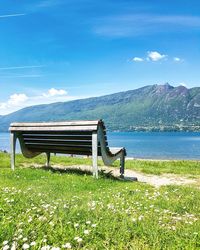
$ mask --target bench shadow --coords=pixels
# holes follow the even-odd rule
[[[50,171],[54,173],[67,174],[85,175],[89,175],[92,176],[92,172],[88,170],[74,167],[66,168],[68,167],[62,168],[55,168],[51,166],[47,167],[48,166],[43,166],[39,168],[46,171]],[[137,178],[133,177],[134,178],[128,178],[124,177],[116,176],[113,175],[112,171],[107,171],[102,169],[98,171],[99,177],[100,178],[104,178],[113,180],[118,181],[137,181]]]

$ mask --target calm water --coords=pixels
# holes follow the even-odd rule
[[[124,146],[127,150],[128,157],[144,158],[161,159],[200,159],[200,133],[184,132],[109,132],[108,135],[109,146],[118,147]],[[9,151],[10,146],[9,143],[9,133],[0,133],[0,150],[5,150]],[[19,145],[17,148],[19,152]]]

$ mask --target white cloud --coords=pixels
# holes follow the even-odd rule
[[[65,3],[69,1],[57,0],[41,0],[40,2],[36,1],[32,3],[27,5],[27,10],[33,12],[39,11],[46,8],[53,8],[53,7],[65,4],[67,4]]]
[[[60,96],[67,95],[67,91],[62,89],[58,89],[52,88],[50,89],[49,89],[47,93],[43,93],[43,96],[46,97]]]
[[[144,59],[139,57],[134,57],[132,60],[136,62],[140,62],[144,61]]]
[[[177,57],[172,58],[175,60],[173,61],[179,62],[181,59]]]
[[[30,74],[16,75],[17,74],[13,75],[9,74],[11,75],[2,75],[1,78],[40,78],[44,76],[45,75],[39,74]]]
[[[116,15],[104,16],[101,18],[97,18],[94,24],[93,30],[95,34],[102,36],[110,37],[114,38],[123,37],[128,37],[145,36],[154,34],[159,33],[170,33],[176,31],[181,31],[186,33],[192,29],[195,31],[198,31],[200,24],[200,16],[174,15],[160,15],[138,14],[130,14],[128,13],[123,15]]]
[[[155,51],[148,51],[148,55],[147,60],[156,61],[158,61],[167,57],[167,55],[161,54],[159,52]]]
[[[162,54],[157,51],[148,51],[147,54],[146,59],[144,55],[144,57],[136,57],[136,56],[131,59],[127,60],[129,62],[144,62],[146,61],[151,62],[155,62],[163,60],[168,61],[173,61],[178,63],[179,61],[179,63],[184,62],[184,60],[178,57],[173,57],[169,56],[166,54]]]
[[[20,65],[18,66],[14,66],[0,67],[0,74],[1,78],[35,78],[39,78],[45,76],[36,70],[38,69],[40,69],[47,66],[45,65]],[[18,72],[19,70],[19,74]]]
[[[173,60],[175,62],[184,62],[184,59],[182,59],[178,57],[174,57]]]
[[[1,67],[0,70],[14,70],[23,69],[27,69],[38,68],[45,67],[45,65],[24,65],[26,66],[22,65],[24,66],[13,66],[5,67]]]
[[[20,93],[21,94],[14,93],[16,94],[12,94],[6,102],[4,102],[0,103],[0,112],[4,113],[7,109],[9,112],[10,108],[11,110],[13,109],[22,107],[27,101],[29,98],[26,94]]]
[[[25,107],[41,104],[48,104],[56,102],[64,102],[77,99],[84,98],[84,96],[70,96],[66,90],[62,89],[51,88],[44,93],[38,94],[31,96],[27,96],[26,94],[22,93],[15,93],[11,95],[10,96],[7,101],[1,102],[0,103],[0,115],[4,115],[18,110]]]
[[[15,17],[27,15],[24,13],[20,13],[18,14],[10,14],[4,15],[0,15],[0,18],[4,18]]]
[[[8,105],[18,105],[27,101],[28,99],[27,95],[25,94],[14,94],[12,95],[11,95],[8,101]]]

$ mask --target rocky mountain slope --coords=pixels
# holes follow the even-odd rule
[[[11,114],[0,117],[0,130],[5,131],[7,130],[11,122],[49,121],[54,121],[88,119],[102,119],[106,122],[106,126],[111,130],[125,130],[125,131],[140,130],[199,130],[200,122],[200,87],[193,88],[189,89],[183,86],[175,87],[172,86],[167,83],[163,85],[153,85],[147,86],[134,90],[127,91],[104,96],[59,103],[55,103],[46,105],[39,105],[25,108]]]

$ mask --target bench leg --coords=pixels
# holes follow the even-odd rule
[[[50,167],[50,153],[48,153],[50,152],[46,153],[47,159],[46,166],[49,167]]]
[[[120,158],[120,176],[124,177],[122,176],[124,176],[124,171],[125,161],[125,157],[124,152],[123,150],[122,156]]]
[[[97,163],[98,153],[98,144],[97,137],[97,133],[93,133],[92,136],[92,156],[93,172],[93,177],[99,178],[98,177],[98,167]]]
[[[16,135],[13,133],[11,133],[10,136],[10,140],[11,150],[10,155],[11,153],[11,169],[14,170],[15,166],[15,157],[16,143]]]

